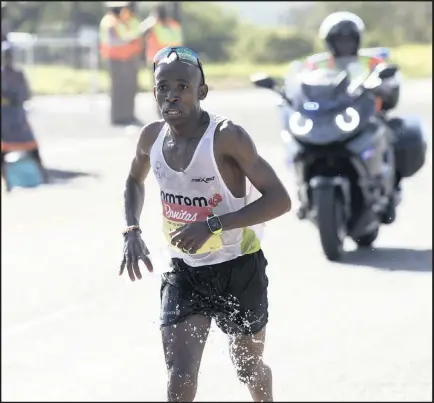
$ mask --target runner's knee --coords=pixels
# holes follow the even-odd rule
[[[252,384],[256,382],[260,379],[263,372],[263,364],[261,359],[257,360],[245,361],[237,366],[236,371],[237,369],[237,376],[240,382],[247,384]]]
[[[231,349],[231,355],[232,361],[236,369],[238,378],[241,382],[249,384],[253,382],[259,376],[262,364],[262,359],[260,355],[254,353],[249,351],[243,346],[235,346],[233,345]]]
[[[263,358],[263,349],[265,337],[265,328],[253,336],[241,336],[231,337],[230,342],[230,355],[233,363],[236,369],[239,380],[244,383],[251,384],[262,377],[264,367]]]
[[[196,387],[198,375],[198,371],[190,367],[191,368],[181,365],[174,365],[172,362],[170,367],[168,362],[167,364],[168,368],[169,381],[172,386],[177,385],[182,385],[187,387],[192,386]]]
[[[174,326],[162,327],[163,347],[165,356],[166,366],[170,378],[175,382],[176,379],[195,384],[198,374],[203,351],[208,334],[210,323],[210,319],[198,316],[192,316]]]

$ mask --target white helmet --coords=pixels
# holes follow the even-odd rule
[[[356,55],[360,46],[361,36],[365,28],[365,26],[361,18],[355,14],[350,12],[343,11],[333,13],[326,17],[322,23],[319,30],[319,35],[320,39],[325,40],[330,52],[335,56]]]

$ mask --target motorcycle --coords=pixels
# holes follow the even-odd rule
[[[352,79],[348,71],[325,69],[300,71],[297,85],[288,90],[280,89],[274,79],[264,74],[257,74],[250,79],[255,86],[275,91],[282,97],[280,107],[283,126],[281,136],[294,173],[300,205],[297,215],[299,219],[307,219],[317,226],[324,254],[330,260],[334,261],[342,258],[344,238],[349,237],[361,247],[371,245],[378,237],[380,225],[394,223],[396,216],[396,209],[401,199],[400,180],[414,175],[425,164],[426,142],[419,120],[411,117],[387,119],[385,111],[379,110],[374,93],[381,83],[394,77],[398,71],[397,65],[381,64],[362,78]],[[389,108],[396,106],[397,100]]]

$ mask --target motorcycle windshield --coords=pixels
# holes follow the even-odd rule
[[[315,70],[311,72],[303,74],[301,78],[301,89],[303,97],[303,100],[325,104],[327,100],[333,99],[338,95],[339,91],[343,86],[347,87],[349,85],[348,81],[348,77],[346,73],[341,71],[320,69],[322,70]]]
[[[350,60],[338,60],[346,65],[346,69],[335,68],[305,69],[300,72],[297,82],[297,84],[287,96],[291,99],[293,108],[303,113],[306,111],[315,111],[320,114],[325,113],[335,112],[354,102],[354,99],[361,94],[360,86],[369,75],[365,68],[360,67],[360,63],[352,63],[356,66],[352,69]]]
[[[369,70],[365,69],[367,64],[353,58],[340,58],[335,60],[334,67],[322,67],[318,69],[314,69],[303,66],[298,66],[295,73],[286,77],[285,82],[285,91],[288,97],[296,102],[303,98],[303,101],[320,102],[325,102],[338,96],[342,97],[351,93],[366,79],[369,74]]]

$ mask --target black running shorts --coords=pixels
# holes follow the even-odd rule
[[[262,250],[255,253],[241,256],[235,259],[218,264],[198,267],[192,267],[188,265],[181,259],[172,259],[174,271],[163,274],[161,289],[161,327],[173,325],[183,321],[190,315],[199,314],[215,319],[217,325],[226,334],[255,334],[264,328],[268,321],[268,303],[267,294],[268,280],[266,272],[267,261]]]

